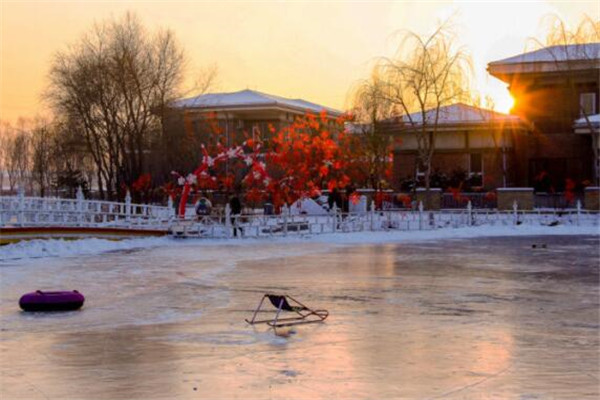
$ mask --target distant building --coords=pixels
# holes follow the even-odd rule
[[[244,132],[253,135],[259,135],[268,141],[269,125],[277,130],[294,122],[296,118],[304,116],[308,113],[319,115],[322,111],[326,112],[329,119],[333,121],[344,113],[337,110],[301,99],[289,99],[248,89],[242,91],[227,93],[211,93],[175,101],[170,108],[168,124],[169,131],[191,129],[196,135],[206,131],[203,126],[209,118],[215,120],[229,142],[241,139]]]
[[[522,151],[522,138],[527,135],[528,127],[517,117],[461,103],[440,107],[435,140],[435,150],[432,161],[432,170],[447,177],[463,171],[473,186],[498,187],[520,185],[521,170],[515,160]],[[417,133],[422,127],[423,120],[419,112],[411,115],[411,117],[405,116],[383,122],[380,128],[394,137],[393,186],[399,190],[402,183],[410,180],[419,180],[424,174],[424,166],[419,166],[417,152]],[[425,124],[432,124],[435,117],[435,110],[429,110],[425,116]]]
[[[598,176],[597,165],[597,136],[589,126],[583,127],[585,116],[592,116],[599,113],[600,51],[600,43],[548,47],[489,63],[488,70],[490,74],[509,84],[509,90],[516,102],[510,114],[518,116],[532,125],[533,129],[529,135],[516,162],[521,166],[522,172],[527,178],[527,185],[535,187],[542,175],[548,179],[549,190],[561,191],[564,187],[566,179],[571,179],[578,183],[595,180]]]
[[[216,127],[219,131],[223,142],[227,145],[240,144],[248,137],[262,140],[267,147],[273,130],[278,131],[282,128],[291,124],[299,117],[304,116],[308,113],[318,115],[324,110],[331,124],[344,113],[337,110],[301,99],[291,99],[251,90],[243,90],[238,92],[224,93],[211,93],[175,101],[168,109],[163,120],[162,146],[165,150],[163,165],[175,170],[189,171],[196,167],[201,153],[200,144],[210,144],[215,137],[212,133]]]

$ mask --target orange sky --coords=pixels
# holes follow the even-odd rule
[[[20,116],[31,117],[43,112],[47,105],[41,100],[49,67],[53,54],[73,43],[96,22],[112,16],[119,17],[129,10],[134,11],[145,26],[151,29],[162,27],[171,28],[183,46],[189,59],[187,76],[191,82],[200,67],[215,63],[219,70],[217,90],[232,91],[249,88],[286,97],[301,98],[336,108],[344,109],[349,90],[357,80],[367,77],[370,66],[376,57],[393,55],[395,46],[392,34],[402,29],[425,33],[432,30],[438,21],[455,13],[462,43],[468,47],[473,59],[478,89],[493,96],[500,111],[508,111],[510,99],[504,85],[484,72],[487,62],[515,55],[523,51],[527,38],[540,34],[539,22],[544,14],[556,13],[569,23],[576,22],[584,13],[600,19],[600,3],[596,1],[476,2],[413,2],[401,1],[367,2],[328,2],[306,1],[285,2],[199,1],[176,2],[156,1],[70,1],[60,2],[0,0],[0,119],[14,121]]]

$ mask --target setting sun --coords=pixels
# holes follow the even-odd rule
[[[514,107],[515,103],[515,99],[506,91],[506,93],[502,93],[495,96],[496,106],[496,110],[505,113],[510,113],[511,109]]]

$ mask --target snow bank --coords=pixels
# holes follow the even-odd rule
[[[111,251],[125,250],[158,246],[167,244],[171,241],[167,237],[155,238],[142,238],[122,240],[109,240],[105,239],[89,238],[77,240],[51,239],[44,240],[40,239],[19,242],[0,247],[0,260],[3,261],[32,258],[70,256],[96,254]]]
[[[325,235],[318,237],[334,243],[347,244],[358,244],[363,243],[367,244],[380,243],[413,242],[450,239],[463,239],[483,237],[522,236],[563,235],[600,235],[600,228],[596,227],[582,226],[556,226],[552,227],[544,226],[536,226],[520,225],[518,226],[494,226],[496,227],[485,226],[454,228],[449,228],[433,230],[413,231],[402,231],[347,233],[340,233]]]
[[[328,211],[326,210],[314,200],[310,198],[304,198],[296,201],[290,207],[290,214],[293,215],[307,214],[310,215],[327,215]]]
[[[343,233],[312,235],[294,235],[252,239],[184,239],[178,240],[166,237],[158,238],[144,238],[115,241],[103,239],[97,239],[65,240],[57,239],[25,241],[0,247],[0,260],[4,261],[48,257],[58,257],[97,254],[105,252],[164,246],[168,247],[177,246],[216,246],[223,245],[252,247],[267,243],[279,243],[283,245],[287,243],[317,243],[339,245],[377,244],[378,243],[411,243],[425,241],[451,239],[465,239],[482,237],[560,235],[600,235],[600,228],[585,226],[538,226],[521,225],[517,226],[499,226],[495,227],[485,226],[416,231],[395,231]]]

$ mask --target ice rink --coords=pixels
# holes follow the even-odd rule
[[[437,240],[402,244],[352,244],[253,242],[237,242],[200,246],[194,241],[173,243],[159,241],[154,246],[83,255],[6,260],[0,264],[0,399],[254,399],[276,398],[285,399],[597,399],[600,395],[599,236],[525,236]],[[250,326],[245,323],[265,292],[289,293],[308,305],[329,310],[331,316],[323,323],[273,330],[265,326]],[[87,298],[81,311],[48,314],[20,312],[17,304],[21,294],[36,290],[80,290]]]

